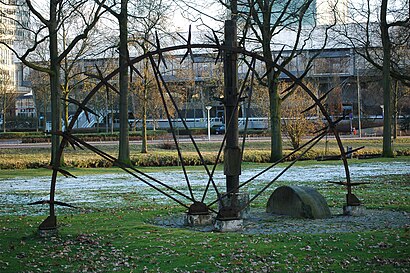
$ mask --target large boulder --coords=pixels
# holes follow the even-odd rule
[[[317,190],[309,187],[293,186],[283,186],[276,189],[269,198],[267,205],[267,212],[275,214],[286,215],[299,218],[307,218],[312,219],[329,218],[331,215],[329,208],[325,199]]]

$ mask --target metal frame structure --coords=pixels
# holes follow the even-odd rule
[[[238,135],[237,113],[235,113],[244,93],[248,92],[249,104],[251,99],[256,61],[266,61],[261,55],[236,46],[236,43],[221,43],[214,32],[213,44],[191,44],[191,32],[189,32],[185,44],[162,48],[158,39],[156,39],[156,49],[138,57],[128,60],[128,68],[137,74],[141,75],[135,65],[144,59],[148,59],[154,72],[157,85],[168,120],[181,164],[189,193],[188,195],[141,171],[134,166],[122,162],[94,146],[80,139],[71,133],[79,116],[82,111],[96,114],[86,105],[100,89],[104,88],[118,93],[118,91],[109,81],[120,72],[119,67],[104,77],[97,66],[98,75],[91,76],[100,81],[88,94],[82,102],[70,98],[69,103],[77,104],[78,108],[65,132],[57,131],[51,132],[63,137],[59,148],[58,159],[52,167],[52,173],[50,189],[50,199],[36,202],[31,204],[49,204],[49,215],[40,226],[39,230],[56,229],[57,225],[55,210],[55,205],[71,206],[65,203],[56,201],[55,197],[58,173],[68,176],[76,177],[59,167],[64,149],[69,143],[73,148],[88,149],[165,196],[187,209],[189,214],[196,214],[217,213],[220,219],[238,218],[238,213],[251,203],[273,184],[308,151],[325,136],[329,133],[334,134],[340,151],[340,157],[343,163],[346,178],[346,182],[335,182],[347,187],[346,204],[353,206],[361,204],[352,191],[352,187],[361,183],[352,183],[347,160],[347,154],[344,149],[341,139],[335,125],[342,119],[333,121],[321,102],[325,97],[325,95],[319,98],[302,82],[302,77],[297,77],[283,67],[273,62],[268,64],[271,69],[279,70],[293,82],[293,86],[298,85],[311,97],[314,103],[311,107],[318,107],[327,121],[327,126],[318,131],[316,136],[300,147],[243,183],[239,184],[240,166],[245,146],[246,127],[241,149],[239,148]],[[187,173],[183,155],[179,146],[175,132],[172,125],[169,107],[165,100],[165,96],[169,97],[178,116],[183,122],[185,129],[189,130],[168,87],[161,74],[159,67],[161,63],[166,66],[163,54],[181,49],[186,51],[181,63],[190,55],[192,56],[194,49],[202,49],[213,50],[217,52],[216,61],[224,55],[224,62],[231,61],[236,61],[237,56],[241,55],[251,59],[249,67],[242,85],[239,89],[232,92],[232,87],[225,87],[225,96],[223,100],[227,114],[226,125],[226,131],[212,169],[208,168],[199,148],[191,133],[189,137],[196,151],[205,170],[208,180],[201,198],[195,198]],[[245,204],[241,206],[234,200],[228,207],[223,207],[218,211],[212,207],[215,203],[223,204],[222,199],[229,195],[234,196],[243,187],[278,164],[293,156],[300,151],[302,151],[290,164],[279,173]],[[224,173],[227,177],[226,193],[221,194],[214,180],[214,173],[224,147],[225,167]],[[225,82],[237,80],[235,79],[227,80],[227,76],[234,74],[235,64],[225,64]],[[216,198],[211,202],[205,205],[205,199],[211,187],[215,192]],[[239,162],[239,166],[231,163],[234,158]]]

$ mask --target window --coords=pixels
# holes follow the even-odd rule
[[[318,75],[327,74],[350,74],[351,69],[350,64],[350,56],[345,56],[347,57],[331,57],[317,58],[314,62],[314,73]]]

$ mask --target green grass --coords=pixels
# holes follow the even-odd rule
[[[119,195],[101,190],[100,194],[108,198],[122,198],[121,207],[108,208],[100,204],[90,208],[62,210],[57,213],[59,226],[58,235],[50,238],[40,238],[37,234],[37,227],[44,220],[47,206],[39,208],[42,216],[12,216],[6,215],[0,216],[0,272],[407,272],[410,268],[410,228],[385,229],[369,231],[328,234],[302,234],[298,233],[256,234],[200,232],[189,229],[161,227],[153,224],[153,219],[181,214],[184,210],[170,203],[159,205],[143,197],[146,193],[137,191]],[[371,176],[362,180],[371,183],[354,189],[354,193],[364,202],[366,208],[410,212],[410,184],[409,177],[404,175],[387,175]],[[326,199],[330,207],[340,209],[344,202],[345,188],[327,183],[313,185]],[[21,170],[0,170],[0,178],[50,176],[50,170],[42,169],[23,169]],[[116,168],[95,168],[91,169],[73,168],[71,172],[79,176],[83,175],[122,172]],[[393,159],[348,160],[352,164],[364,162],[397,163],[409,163],[410,157],[398,157]],[[328,161],[322,164],[315,161],[301,161],[296,165],[305,167],[318,164],[340,165],[341,161]],[[143,168],[144,171],[155,172],[179,169],[177,166],[164,168]],[[268,192],[256,200],[254,207],[264,207]],[[243,169],[268,166],[267,164],[244,163]],[[277,185],[286,185],[286,180]],[[194,170],[200,167],[189,167]]]
[[[388,230],[369,232],[314,235],[306,234],[278,234],[266,235],[231,233],[198,232],[182,229],[161,228],[147,223],[152,217],[175,212],[175,208],[130,208],[122,210],[116,210],[76,215],[67,215],[58,219],[61,221],[58,236],[50,238],[39,238],[34,231],[42,218],[35,217],[0,217],[1,234],[0,267],[1,272],[180,272],[308,272],[343,272],[406,272],[410,266],[408,241],[410,234],[408,229]]]

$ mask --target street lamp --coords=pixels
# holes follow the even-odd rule
[[[362,136],[361,116],[361,103],[360,96],[361,98],[360,91],[361,93],[360,84],[360,80],[359,75],[358,68],[356,68],[357,84],[357,94],[358,108],[358,124],[359,138],[363,137]]]
[[[210,134],[210,111],[212,107],[213,106],[206,106],[207,112],[207,120],[208,136],[208,140],[209,142],[211,137]]]

